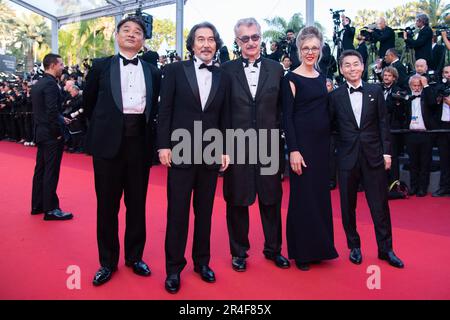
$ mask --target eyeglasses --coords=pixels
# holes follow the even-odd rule
[[[318,54],[320,50],[320,48],[315,47],[311,48],[305,47],[300,49],[303,54],[309,54],[310,52],[314,54]]]
[[[248,43],[250,40],[250,39],[255,42],[259,41],[261,38],[262,37],[258,34],[254,34],[250,36],[244,36],[241,38],[237,37],[237,39],[238,39],[244,43]]]

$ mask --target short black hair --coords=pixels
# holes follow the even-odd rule
[[[212,23],[208,22],[203,22],[198,24],[194,25],[190,31],[186,41],[186,47],[189,52],[193,55],[193,48],[195,40],[195,34],[198,29],[205,28],[212,30],[214,37],[216,45],[216,50],[218,51],[222,48],[223,44],[223,42],[216,28]]]
[[[355,56],[359,58],[360,62],[363,63],[363,58],[361,54],[358,51],[354,50],[346,50],[344,51],[343,51],[339,59],[339,65],[341,68],[343,64],[343,60],[347,57],[351,56]]]
[[[386,51],[393,55],[397,57],[399,56],[399,55],[398,51],[394,48],[391,48]]]
[[[43,62],[44,69],[47,70],[51,67],[52,64],[56,64],[57,63],[59,58],[61,58],[61,56],[57,54],[49,53],[44,57]]]
[[[143,32],[144,38],[146,33],[146,28],[144,23],[140,17],[136,16],[128,16],[128,17],[120,21],[117,26],[117,32],[119,32],[121,28],[125,23],[129,22],[133,22],[138,25],[139,25]]]
[[[287,29],[285,33],[285,34],[290,33],[294,33],[295,34],[294,30],[292,29]]]

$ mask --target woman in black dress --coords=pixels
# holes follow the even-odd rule
[[[334,244],[332,213],[329,185],[329,164],[330,122],[327,106],[327,97],[326,78],[317,71],[317,67],[323,44],[322,34],[314,27],[307,27],[302,30],[297,39],[297,45],[302,63],[299,67],[285,76],[282,86],[283,102],[283,118],[287,144],[290,156],[290,195],[287,222],[287,238],[289,258],[295,260],[297,267],[304,271],[309,270],[309,264],[338,257]]]

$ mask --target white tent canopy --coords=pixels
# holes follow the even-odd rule
[[[58,31],[61,26],[75,22],[107,16],[114,16],[117,24],[125,14],[136,11],[139,7],[143,10],[167,5],[176,4],[176,50],[179,55],[183,57],[183,30],[184,6],[187,0],[48,0],[44,1],[38,0],[9,0],[15,3],[53,21],[52,22],[52,52],[58,53]],[[314,0],[306,0],[306,24],[309,26],[314,24]]]

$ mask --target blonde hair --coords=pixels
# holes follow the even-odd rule
[[[318,65],[322,57],[322,51],[324,44],[323,36],[319,29],[317,27],[313,26],[310,26],[303,28],[298,35],[296,40],[296,44],[298,49],[298,54],[300,62],[301,60],[301,50],[303,43],[307,40],[314,39],[318,39],[320,42],[320,46],[319,57],[316,64],[316,68],[319,69]]]

